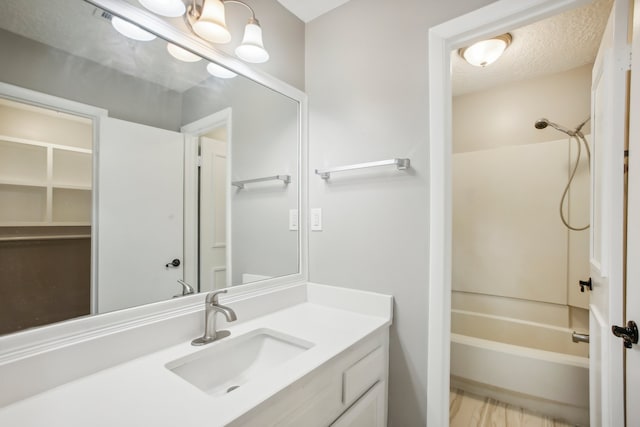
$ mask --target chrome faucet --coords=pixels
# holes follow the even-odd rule
[[[216,331],[216,313],[220,312],[225,316],[227,321],[230,322],[237,320],[237,317],[234,311],[229,307],[223,306],[218,303],[218,295],[227,292],[227,290],[220,290],[207,294],[205,301],[205,326],[204,335],[201,337],[193,340],[191,344],[195,346],[205,345],[219,339],[229,336],[230,332],[226,330]]]
[[[173,298],[177,298],[183,296],[194,294],[194,290],[193,287],[184,281],[180,279],[176,281],[182,286],[182,293],[180,294],[174,295]]]

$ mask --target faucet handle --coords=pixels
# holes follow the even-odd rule
[[[219,290],[208,293],[206,297],[206,303],[209,304],[218,304],[218,295],[223,293],[227,293],[227,289],[222,289],[224,290]]]

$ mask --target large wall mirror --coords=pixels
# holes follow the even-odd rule
[[[300,276],[302,265],[299,212],[301,205],[301,100],[269,87],[268,78],[254,80],[192,53],[188,63],[169,54],[167,41],[152,35],[145,41],[129,39],[114,29],[115,15],[83,0],[4,0],[0,6],[0,55],[4,58],[0,73],[0,335],[61,321],[188,297],[195,293]],[[137,2],[119,2],[132,9]]]

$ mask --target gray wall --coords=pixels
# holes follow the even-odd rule
[[[285,174],[292,175],[291,184],[285,185],[280,181],[272,181],[247,185],[245,189],[231,188],[232,234],[232,285],[242,284],[241,273],[248,273],[274,277],[298,273],[298,232],[288,230],[289,210],[298,207],[298,143],[297,139],[298,121],[298,104],[289,98],[241,77],[228,80],[210,79],[202,85],[186,92],[184,98],[184,124],[189,123],[228,107],[232,108],[231,157],[231,181],[250,179]]]
[[[389,403],[389,425],[399,427],[424,426],[426,422],[428,239],[428,28],[488,4],[490,0],[471,0],[463,2],[444,2],[433,0],[352,0],[337,9],[307,24],[306,43],[306,87],[310,102],[310,169],[398,157],[411,157],[412,169],[408,172],[383,169],[337,174],[327,184],[315,175],[310,176],[310,207],[322,207],[324,231],[310,233],[310,276],[312,281],[391,294],[395,296],[395,317],[391,332]]]
[[[246,2],[254,9],[263,31],[263,40],[265,49],[269,52],[270,58],[268,62],[261,64],[251,64],[255,68],[264,71],[286,82],[299,89],[304,91],[305,41],[305,24],[286,9],[276,0],[247,0]],[[232,39],[228,44],[215,46],[220,50],[233,56],[235,48],[240,44],[248,16],[248,11],[241,6],[229,3],[226,7],[227,13],[227,25],[232,35]]]

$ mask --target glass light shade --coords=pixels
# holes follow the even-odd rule
[[[201,60],[201,57],[190,52],[182,48],[171,43],[167,43],[167,51],[175,58],[181,61],[188,62],[197,62]]]
[[[269,57],[268,53],[264,48],[263,44],[261,27],[256,23],[250,21],[246,26],[242,42],[235,50],[236,55],[244,61],[252,63],[262,63],[268,61]]]
[[[140,41],[148,41],[152,40],[156,38],[156,36],[127,21],[113,15],[111,22],[113,27],[121,34],[129,38]]]
[[[214,76],[225,79],[233,78],[237,76],[237,74],[217,64],[213,63],[209,63],[206,68],[209,73]]]
[[[231,35],[226,26],[225,17],[225,11],[224,4],[219,0],[205,0],[199,17],[192,25],[194,32],[199,36],[206,40],[216,43],[228,43],[231,39]]]
[[[484,67],[493,63],[501,56],[511,41],[511,36],[508,34],[491,39],[478,42],[464,49],[461,49],[460,53],[469,64],[480,67]]]
[[[159,15],[169,17],[178,17],[184,14],[186,9],[184,3],[180,0],[139,0],[140,4],[149,10]]]

